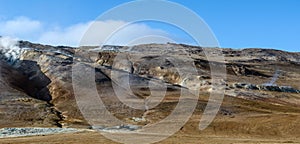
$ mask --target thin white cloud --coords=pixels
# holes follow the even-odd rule
[[[165,43],[165,41],[167,37],[171,40],[171,36],[166,32],[162,30],[158,29],[154,29],[150,27],[145,24],[135,23],[137,24],[132,24],[126,25],[113,33],[113,34],[106,43],[109,44],[117,44],[124,45],[137,43],[139,43],[134,41],[139,40],[140,42],[145,41],[145,42],[148,41],[149,42],[153,40],[153,36],[157,36],[155,42],[158,43]]]
[[[98,45],[103,43],[107,44],[120,45],[125,45],[140,37],[144,37],[156,35],[158,36],[170,38],[169,34],[163,30],[157,29],[152,28],[145,24],[137,23],[126,25],[128,22],[111,20],[107,21],[92,21],[84,23],[75,24],[67,27],[50,27],[39,21],[30,19],[25,17],[19,17],[14,19],[6,21],[0,21],[0,35],[14,37],[21,39],[28,40],[35,42],[46,44],[57,45],[67,45],[71,46],[88,45]],[[161,43],[165,43],[165,39],[162,39]],[[84,33],[89,32],[88,37]],[[106,38],[112,36],[108,40]],[[81,38],[85,35],[84,39]],[[120,29],[121,26],[125,26]],[[160,42],[157,39],[156,42]]]
[[[40,36],[36,41],[40,43],[54,45],[63,45],[74,46],[78,46],[81,38],[85,32],[88,27],[88,24],[77,24],[69,27],[63,28],[57,28],[43,32]]]
[[[17,17],[17,18],[10,20],[4,21],[0,21],[0,34],[4,36],[17,37],[37,37],[39,34],[43,29],[42,23],[40,21],[32,20],[26,17]]]
[[[162,30],[152,28],[146,25],[141,23],[137,23],[129,24],[125,22],[121,21],[115,21],[109,20],[111,21],[100,21],[90,22],[87,26],[86,30],[87,29],[86,33],[81,41],[80,45],[97,45],[101,44],[116,45],[126,45],[132,43],[133,40],[151,35],[151,36],[156,35],[165,37],[169,37],[168,33]],[[161,42],[166,42],[162,40]]]

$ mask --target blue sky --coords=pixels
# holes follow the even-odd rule
[[[300,51],[298,44],[300,31],[300,0],[189,0],[185,1],[181,0],[170,0],[172,1],[181,4],[194,11],[205,20],[215,34],[219,42],[221,47],[240,48],[252,48],[256,47],[267,48],[272,48],[290,51]],[[44,43],[52,44],[67,44],[74,45],[78,39],[74,31],[82,31],[84,26],[88,23],[94,20],[102,13],[116,6],[125,2],[130,2],[127,0],[113,0],[109,1],[91,0],[87,1],[71,0],[51,0],[47,1],[35,0],[2,0],[0,7],[0,35],[7,36]],[[148,30],[153,30],[158,33],[164,31],[177,37],[179,42],[188,43],[193,43],[191,39],[184,33],[180,30],[164,24],[154,23],[145,23],[146,25],[139,24],[138,27]],[[63,37],[72,37],[72,40]],[[62,34],[62,38],[57,36]]]

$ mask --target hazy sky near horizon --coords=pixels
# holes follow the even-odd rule
[[[300,0],[185,0],[170,0],[186,7],[197,13],[209,26],[219,41],[221,47],[232,48],[271,48],[289,51],[300,51],[298,44],[300,37]],[[130,0],[113,0],[109,1],[91,0],[87,1],[69,0],[51,0],[47,1],[35,0],[2,0],[0,7],[0,35],[6,36],[48,44],[61,45],[78,45],[78,42],[88,26],[93,21],[102,13]],[[140,33],[142,29],[144,34],[150,33],[172,35],[176,42],[181,43],[193,44],[193,41],[181,31],[175,28],[166,26],[165,24],[153,23],[138,23],[129,28],[133,34]],[[100,23],[101,26],[109,28],[113,25],[123,24],[121,22],[112,21]]]

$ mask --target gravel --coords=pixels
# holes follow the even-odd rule
[[[29,136],[44,135],[55,134],[60,133],[64,133],[75,132],[80,131],[80,130],[72,128],[3,128],[1,129],[0,130],[0,138],[13,137]]]

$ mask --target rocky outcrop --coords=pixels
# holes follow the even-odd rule
[[[250,48],[249,48],[245,49],[236,50],[232,49],[223,49],[223,53],[224,53],[226,57],[233,57],[238,58],[235,60],[241,60],[245,61],[250,60],[265,61],[287,62],[290,63],[290,62],[295,63],[299,63],[300,61],[300,55],[299,51],[298,53],[287,52],[279,50],[271,49]]]
[[[274,91],[279,92],[296,93],[300,93],[300,90],[298,90],[289,86],[285,86],[269,85],[258,85],[246,83],[235,83],[231,86],[234,88],[241,88],[251,90],[257,90]]]

